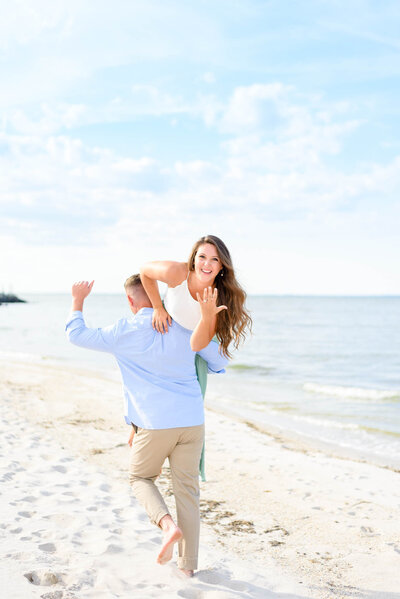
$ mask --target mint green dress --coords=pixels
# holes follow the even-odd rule
[[[198,379],[203,397],[204,401],[207,384],[207,379],[208,369],[207,362],[198,354],[196,354],[195,359],[196,374]],[[206,481],[205,474],[205,444],[203,444],[199,467],[199,473],[202,481]]]
[[[201,316],[200,307],[198,303],[191,295],[188,286],[188,278],[174,288],[168,287],[163,303],[165,308],[172,318],[182,326],[190,330],[194,330]],[[207,379],[208,369],[207,364],[203,358],[196,354],[195,359],[196,372],[204,401],[207,384]],[[203,445],[199,468],[199,472],[202,480],[205,481],[205,450]]]

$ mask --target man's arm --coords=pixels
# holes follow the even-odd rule
[[[94,329],[86,327],[82,312],[85,298],[91,293],[94,282],[81,281],[72,285],[72,300],[71,313],[65,328],[67,336],[70,342],[78,346],[100,351],[109,352],[113,351],[115,336],[115,326],[108,327],[100,329]]]
[[[211,341],[208,346],[198,352],[197,352],[207,363],[209,373],[225,373],[225,367],[228,363],[228,358],[221,353],[220,348],[218,343],[214,341]]]

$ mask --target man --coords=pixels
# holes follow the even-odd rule
[[[82,312],[85,298],[90,294],[94,282],[81,281],[72,286],[72,312],[65,327],[69,340],[76,345],[95,350],[109,352],[115,356],[122,375],[125,399],[125,421],[136,426],[137,432],[132,448],[130,468],[130,481],[135,496],[145,508],[152,522],[163,530],[163,544],[156,560],[162,565],[172,558],[174,544],[178,543],[178,566],[186,576],[191,576],[197,567],[199,535],[199,492],[198,467],[204,439],[204,412],[202,396],[195,369],[195,353],[190,346],[191,332],[174,322],[166,336],[155,331],[152,326],[152,305],[141,283],[139,275],[132,275],[125,283],[125,291],[134,318],[119,320],[115,325],[98,329],[86,328]],[[168,456],[170,462],[172,481],[177,511],[177,525],[173,520],[155,483],[163,463]],[[216,294],[209,288],[199,302],[202,316],[196,331],[209,330],[210,324],[222,307],[216,308]],[[206,360],[210,372],[222,372],[228,360],[220,353],[218,343],[212,342],[198,353]]]

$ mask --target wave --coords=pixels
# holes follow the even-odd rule
[[[359,430],[360,426],[356,423],[347,423],[332,419],[325,418],[321,416],[305,415],[296,415],[292,418],[297,421],[304,422],[317,426],[317,428],[329,428],[345,430]]]
[[[258,365],[252,365],[236,363],[237,364],[230,364],[227,369],[239,372],[251,372],[257,374],[268,375],[275,369],[271,367],[266,367]]]
[[[316,426],[316,430],[329,429],[336,429],[348,431],[357,431],[362,434],[366,433],[375,437],[378,435],[396,439],[400,439],[400,431],[393,430],[389,430],[386,428],[379,428],[379,426],[372,427],[354,422],[352,423],[340,421],[334,418],[325,417],[321,415],[306,415],[296,414],[291,417],[296,421],[310,424]]]
[[[369,389],[365,388],[351,387],[327,385],[323,385],[314,383],[304,383],[303,388],[306,392],[315,393],[350,399],[371,400],[375,401],[390,400],[400,400],[400,390]]]

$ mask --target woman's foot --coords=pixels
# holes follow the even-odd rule
[[[172,519],[170,515],[166,515],[160,520],[159,525],[163,531],[163,544],[157,558],[157,562],[162,565],[170,561],[173,555],[173,547],[175,543],[179,541],[182,537],[182,532],[175,524]]]

